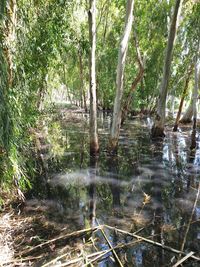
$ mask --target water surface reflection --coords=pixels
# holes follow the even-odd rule
[[[106,150],[110,120],[102,117],[99,121],[99,129],[101,152],[98,159],[92,162],[88,154],[88,126],[85,118],[85,126],[73,123],[64,125],[62,131],[65,150],[61,156],[46,156],[49,168],[50,200],[57,202],[57,211],[53,213],[49,208],[49,215],[54,220],[72,224],[76,230],[98,222],[118,227],[125,230],[134,232],[139,230],[142,236],[150,237],[157,242],[179,249],[183,241],[186,227],[189,221],[196,195],[200,171],[200,144],[198,139],[196,151],[190,151],[190,133],[187,129],[183,129],[179,132],[175,133],[168,129],[165,140],[152,141],[150,138],[149,129],[151,125],[151,119],[138,119],[127,122],[121,132],[119,143],[118,155],[113,158],[108,157]],[[119,252],[120,257],[126,266],[168,266],[172,265],[174,254],[146,243],[140,242]],[[199,222],[193,222],[200,219],[200,202],[198,201],[189,231],[186,240],[185,251],[194,251],[197,256],[200,249],[200,227]],[[113,246],[130,241],[129,237],[121,235],[120,236],[108,229],[107,234]],[[98,232],[97,237],[99,249],[107,249],[107,243]],[[98,266],[116,266],[116,264],[107,256]],[[198,266],[195,262],[189,260],[185,266]]]

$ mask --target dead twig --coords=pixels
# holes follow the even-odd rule
[[[114,250],[130,246],[131,245],[133,245],[139,242],[141,242],[141,240],[136,240],[138,241],[132,241],[128,243],[124,244],[124,243],[119,244],[116,246],[110,249],[105,250],[88,255],[87,256],[88,259],[95,257],[95,258],[90,260],[88,263],[83,265],[83,267],[89,266],[90,265],[94,262],[95,262],[113,250]],[[72,264],[74,264],[84,259],[82,255],[81,257],[74,259],[71,260],[67,262],[60,265],[62,267],[68,266]],[[50,265],[48,264],[55,263],[58,258],[59,260],[59,256],[57,259],[55,259],[48,263],[42,266],[42,267],[46,267]],[[63,257],[65,256],[64,254]],[[60,258],[62,257],[61,255]]]
[[[108,225],[104,225],[104,227],[108,227],[106,228],[114,230],[116,231],[133,237],[146,242],[162,248],[163,249],[173,252],[177,254],[188,255],[185,252],[175,249],[160,243],[144,237],[137,235],[133,233],[130,233],[126,231],[113,227],[112,227]],[[200,258],[193,255],[190,257],[196,260],[199,261],[200,261]]]
[[[99,228],[110,249],[111,249],[115,259],[120,267],[123,267],[123,265],[120,260],[116,252],[108,238],[105,232],[102,228]],[[98,220],[96,219],[98,226],[100,226]]]
[[[195,253],[191,251],[190,253],[189,253],[184,257],[180,260],[174,265],[171,267],[176,267],[183,263],[184,262],[194,254]]]
[[[68,266],[79,262],[83,260],[84,260],[84,256],[80,256],[82,257],[79,257],[75,259],[73,259],[58,266],[63,267]],[[86,256],[88,257],[86,258],[91,258],[96,256],[100,254],[104,254],[104,251],[100,251],[102,252],[96,252]],[[85,266],[89,266],[90,262],[86,263],[88,264],[82,265]],[[52,263],[54,262],[49,262],[47,266],[51,263]],[[46,265],[41,266],[43,267]]]
[[[23,255],[33,251],[38,248],[40,248],[53,242],[55,242],[62,239],[65,239],[80,235],[85,233],[97,230],[100,227],[93,227],[95,228],[90,228],[84,229],[77,231],[67,234],[63,235],[47,241],[38,245],[37,245],[34,247],[32,247],[24,251],[21,251],[23,252],[19,254],[22,255]]]

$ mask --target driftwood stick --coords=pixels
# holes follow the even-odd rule
[[[120,267],[123,267],[123,265],[120,260],[116,252],[108,238],[105,232],[101,227],[100,230],[109,247],[111,249],[115,259]],[[100,226],[98,221],[96,218],[96,221],[98,225],[99,226]]]
[[[183,263],[184,262],[194,254],[195,253],[191,251],[190,253],[189,253],[175,264],[171,267],[176,267]]]
[[[79,235],[89,232],[97,230],[100,227],[93,227],[95,228],[90,228],[84,229],[77,231],[67,234],[62,235],[53,239],[49,240],[45,242],[35,246],[36,247],[31,247],[31,248],[24,251],[21,251],[23,252],[19,254],[22,255],[23,255],[33,251],[34,250],[38,248],[40,248],[51,243],[59,240],[68,238]]]
[[[178,254],[186,255],[186,253],[176,249],[170,247],[160,243],[144,237],[137,235],[133,233],[130,233],[126,231],[113,227],[112,227],[108,225],[103,225],[109,229],[111,229],[119,232],[133,237],[146,242],[162,248],[164,249],[175,253]],[[199,261],[200,261],[200,258],[193,255],[190,257],[196,260]]]
[[[190,228],[191,222],[192,224],[192,219],[194,214],[197,203],[200,193],[200,184],[199,182],[198,189],[195,200],[193,206],[193,207],[189,221],[187,225],[187,226],[183,240],[180,251],[182,252],[184,249],[184,247],[186,242],[187,236]],[[180,253],[179,258],[181,255]]]

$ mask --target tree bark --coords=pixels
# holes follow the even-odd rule
[[[199,83],[200,69],[198,60],[198,56],[196,56],[195,71],[195,86],[194,84],[192,99],[193,97],[193,126],[191,140],[191,149],[195,149],[196,147],[196,130],[197,114],[197,103],[198,95]]]
[[[81,107],[87,109],[85,105],[84,89],[83,86],[84,88],[83,77],[83,67],[82,54],[81,49],[80,47],[78,53],[79,63],[79,67],[80,83],[80,95]]]
[[[190,103],[182,117],[180,121],[178,122],[185,124],[190,123],[192,121],[193,111],[193,98],[192,100],[191,98]]]
[[[109,150],[110,152],[114,152],[117,148],[120,129],[121,123],[121,117],[122,113],[121,109],[122,103],[123,89],[124,72],[126,56],[127,55],[128,43],[130,36],[132,26],[133,18],[133,10],[134,0],[127,0],[126,12],[126,16],[125,27],[124,31],[120,44],[118,56],[117,76],[116,81],[116,94],[114,104],[113,117],[110,135],[109,144]]]
[[[181,99],[178,112],[176,118],[175,123],[173,129],[174,132],[177,131],[178,127],[178,125],[180,118],[182,110],[183,104],[187,91],[190,79],[190,77],[192,73],[193,67],[191,67],[191,69],[189,71],[187,79],[186,79],[184,88]]]
[[[139,45],[137,37],[136,30],[134,32],[134,40],[136,48],[137,60],[139,68],[139,71],[131,86],[128,96],[126,100],[122,111],[122,115],[121,124],[123,124],[125,120],[133,97],[133,93],[135,90],[137,86],[141,81],[143,77],[144,73],[144,65],[142,57],[140,52]]]
[[[169,33],[168,40],[165,57],[164,61],[163,74],[162,80],[160,88],[160,93],[158,101],[156,114],[153,127],[151,133],[152,133],[152,137],[163,137],[165,136],[164,131],[165,115],[166,105],[166,100],[168,87],[170,76],[170,71],[172,59],[172,55],[175,37],[176,37],[177,23],[179,15],[179,11],[181,7],[182,0],[176,0],[176,2],[173,15]]]
[[[95,62],[96,42],[96,0],[90,0],[89,5],[90,3],[88,15],[89,24],[89,28],[90,48],[90,58],[89,62],[90,82],[90,155],[96,155],[99,151],[99,146],[97,128],[97,111],[96,90],[96,69]]]

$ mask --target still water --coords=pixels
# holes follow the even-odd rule
[[[105,224],[119,228],[129,232],[136,232],[140,235],[178,250],[182,247],[185,252],[194,251],[196,256],[200,256],[200,200],[196,205],[193,216],[191,216],[197,192],[200,174],[200,142],[197,135],[197,148],[194,152],[190,150],[190,140],[191,132],[189,127],[182,128],[176,133],[172,132],[171,127],[167,128],[165,139],[153,141],[150,137],[151,118],[138,118],[127,121],[121,130],[118,153],[115,157],[110,158],[107,153],[108,134],[111,118],[100,113],[99,120],[100,156],[96,159],[90,159],[88,152],[88,143],[89,139],[87,115],[73,113],[69,120],[61,111],[61,119],[56,119],[49,125],[47,138],[48,148],[44,148],[44,157],[48,171],[48,200],[54,202],[54,210],[50,209],[48,217],[52,220],[70,225],[73,231],[99,224]],[[125,266],[172,266],[178,259],[178,255],[145,242],[137,242],[131,246],[125,247],[118,251],[118,255]],[[136,240],[126,235],[107,229],[106,233],[112,246]],[[97,249],[102,250],[110,248],[99,230],[93,237]],[[118,266],[114,260],[112,253],[109,253],[94,266]],[[198,262],[190,259],[185,262],[183,266],[200,266]]]

